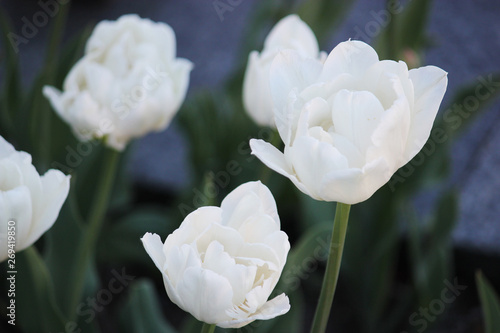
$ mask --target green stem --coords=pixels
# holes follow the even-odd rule
[[[214,324],[210,324],[204,323],[202,328],[201,333],[213,333],[215,331],[216,325]]]
[[[58,48],[61,42],[68,11],[69,10],[70,2],[67,3],[60,6],[50,33],[50,37],[46,55],[44,70],[44,85],[54,85],[55,83],[56,65],[58,61]],[[50,159],[51,153],[50,149],[52,145],[51,140],[52,135],[51,131],[52,119],[53,114],[47,100],[43,100],[40,104],[40,136],[39,145],[42,167],[43,170],[47,170]],[[36,93],[42,100],[43,98],[41,90]]]
[[[89,223],[83,240],[81,241],[77,250],[76,264],[77,266],[72,277],[69,282],[73,284],[69,289],[72,293],[70,300],[69,315],[73,317],[75,313],[76,306],[80,300],[85,282],[86,270],[91,262],[93,254],[107,209],[113,186],[116,171],[120,155],[117,151],[109,149],[105,153],[105,157],[102,165],[103,167],[100,179],[98,180],[96,194],[88,218]]]
[[[350,205],[341,203],[337,203],[334,224],[330,246],[330,251],[327,263],[326,270],[318,303],[316,311],[311,329],[311,333],[325,332],[327,325],[334,296],[340,269],[344,244],[345,240],[350,209]]]

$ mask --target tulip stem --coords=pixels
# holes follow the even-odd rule
[[[85,282],[86,275],[86,271],[89,266],[97,241],[107,209],[112,190],[119,159],[120,153],[111,149],[106,149],[101,172],[100,179],[98,179],[97,187],[88,218],[89,223],[86,230],[77,250],[76,259],[76,265],[73,276],[69,283],[73,283],[73,288],[67,289],[73,293],[70,299],[69,315],[72,316],[76,313],[76,307],[81,297]]]
[[[350,209],[350,205],[341,203],[337,203],[329,254],[324,278],[321,291],[313,322],[311,329],[311,333],[325,332],[327,325],[334,296],[339,274],[347,228]]]
[[[216,326],[217,325],[213,324],[204,323],[202,328],[201,333],[213,333],[215,330]]]

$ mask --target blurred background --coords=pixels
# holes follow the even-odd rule
[[[156,232],[164,238],[179,225],[186,214],[203,204],[218,204],[225,195],[242,182],[260,179],[270,187],[277,200],[283,228],[290,236],[293,250],[278,289],[290,292],[292,311],[284,318],[240,329],[249,332],[307,331],[312,319],[325,263],[316,254],[328,240],[335,209],[334,203],[316,202],[299,192],[284,178],[268,170],[249,154],[248,141],[252,136],[271,141],[275,133],[269,129],[258,128],[244,112],[241,101],[241,85],[249,51],[262,49],[264,38],[276,21],[290,13],[298,13],[317,35],[322,50],[328,52],[337,44],[350,38],[363,40],[376,48],[381,59],[405,60],[411,68],[431,64],[448,71],[449,86],[434,126],[446,131],[447,139],[442,142],[429,142],[425,149],[367,202],[353,206],[338,291],[334,303],[329,329],[338,332],[484,332],[482,313],[476,289],[475,274],[481,269],[496,290],[500,290],[500,172],[500,98],[500,2],[495,0],[462,1],[442,0],[272,1],[208,0],[71,1],[66,24],[61,30],[62,46],[54,83],[60,86],[67,70],[81,55],[86,37],[97,22],[130,13],[168,23],[176,32],[178,55],[194,62],[187,100],[168,130],[138,139],[127,151],[98,252],[94,283],[98,285],[108,280],[113,269],[126,268],[138,278],[90,323],[85,323],[85,331],[134,332],[140,325],[132,314],[138,304],[159,304],[155,318],[180,331],[196,330],[197,324],[168,300],[160,276],[138,241],[145,231]],[[12,74],[18,77],[19,90],[28,91],[42,82],[52,23],[52,18],[25,42],[18,45],[19,73],[13,74],[7,65],[6,43],[2,43],[0,51],[0,82],[4,90]],[[69,131],[54,114],[51,157],[39,163],[39,168],[53,167],[56,161],[72,172],[65,143],[73,148],[77,144]],[[26,20],[45,10],[38,1],[3,0],[0,4],[11,30],[20,35]],[[450,284],[463,286],[452,302],[437,301]],[[101,153],[98,146],[78,169],[84,174],[92,174],[91,160]],[[221,186],[221,182],[231,160],[242,169]],[[30,143],[10,134],[17,149],[31,150]],[[69,232],[63,227],[54,227],[48,235]]]

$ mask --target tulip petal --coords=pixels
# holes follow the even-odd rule
[[[269,215],[261,213],[262,214],[255,214],[249,218],[245,218],[244,223],[241,223],[237,230],[243,237],[245,242],[250,243],[258,243],[262,242],[267,236],[279,230],[279,225],[277,228],[275,220],[270,217]]]
[[[448,81],[446,72],[439,68],[434,66],[427,66],[410,70],[409,75],[414,87],[415,95],[415,104],[413,110],[413,118],[411,124],[410,132],[406,149],[406,157],[407,161],[411,160],[421,149],[428,139],[435,119],[446,90]]]
[[[192,267],[201,267],[202,263],[198,253],[195,248],[187,244],[183,244],[182,246],[173,248],[168,252],[163,251],[165,258],[164,264],[161,270],[168,278],[171,282],[172,286],[175,288],[178,282],[182,277],[183,273],[187,268]]]
[[[398,98],[397,92],[389,88],[393,86],[394,77],[398,77],[403,90],[403,94],[411,105],[413,105],[414,97],[414,88],[409,76],[409,72],[406,63],[402,61],[383,60],[371,66],[366,74],[366,78],[362,85],[363,88],[374,93],[380,101],[385,109],[389,109],[394,101],[394,100]]]
[[[250,139],[250,146],[252,150],[252,154],[256,156],[266,165],[273,170],[288,178],[303,192],[308,195],[310,195],[306,187],[299,181],[290,168],[285,158],[284,154],[272,145],[262,140],[258,139]]]
[[[285,155],[290,161],[293,166],[298,180],[308,189],[305,193],[318,200],[322,200],[319,191],[323,176],[332,170],[340,170],[348,168],[348,161],[335,147],[330,144],[320,141],[312,137],[304,136],[295,139],[293,147],[285,147]]]
[[[270,190],[259,181],[255,182],[249,182],[239,186],[224,198],[221,205],[222,213],[222,224],[229,226],[237,230],[249,219],[254,220],[257,216],[264,215],[270,217],[273,221],[270,226],[274,230],[279,230],[280,226],[280,222],[274,198]]]
[[[217,326],[224,328],[240,328],[256,320],[268,320],[287,313],[290,309],[290,305],[288,297],[283,293],[268,301],[255,312],[255,313],[248,317],[243,319],[233,320],[228,321],[219,323]]]
[[[163,273],[164,271],[165,255],[163,251],[163,244],[161,240],[159,235],[147,232],[141,239],[141,240],[146,251],[153,261],[158,269]]]
[[[298,51],[302,54],[311,57],[317,57],[319,50],[318,42],[315,35],[309,26],[305,22],[300,19],[298,15],[292,14],[282,19],[275,25],[266,38],[264,45],[264,50],[271,50],[275,48],[284,49],[293,49]]]
[[[366,91],[350,91],[343,89],[338,92],[334,97],[332,103],[332,118],[336,133],[349,139],[359,150],[364,155],[367,150],[372,144],[371,136],[381,121],[384,111],[380,102],[373,93]]]
[[[291,92],[298,93],[308,86],[313,83],[321,71],[322,67],[321,62],[315,59],[302,57],[298,52],[291,50],[283,50],[278,53],[271,66],[270,73],[270,80],[271,94],[273,99],[275,120],[277,128],[285,144],[289,144],[290,140],[290,134],[288,130],[293,126],[298,116],[298,112],[288,108]]]
[[[141,239],[146,251],[162,274],[165,287],[168,295],[171,300],[176,304],[182,308],[185,308],[184,304],[178,295],[176,290],[172,282],[169,277],[164,268],[166,260],[165,255],[163,251],[163,244],[160,238],[157,234],[146,233]],[[179,270],[180,273],[183,272]]]
[[[33,244],[26,241],[27,235],[29,234],[32,222],[32,202],[29,190],[26,186],[18,186],[18,187],[5,191],[0,191],[0,263],[7,258],[7,227],[10,220],[15,220],[16,251],[20,251]]]
[[[203,268],[210,270],[225,277],[230,282],[234,294],[232,301],[234,304],[238,304],[244,301],[245,295],[252,289],[257,271],[257,266],[249,266],[238,264],[235,261],[228,253],[224,251],[224,246],[220,243],[214,240],[208,247],[205,253],[203,264]]]
[[[394,172],[408,161],[405,158],[405,149],[408,138],[411,120],[411,115],[410,106],[401,81],[399,77],[393,76],[391,81],[396,97],[390,108],[383,113],[382,118],[379,125],[372,134],[371,138],[373,145],[367,150],[366,157],[367,163],[382,156],[388,162],[390,167]]]
[[[16,151],[12,145],[1,136],[0,137],[0,159],[2,159],[9,156],[15,152],[17,152]]]
[[[239,186],[224,198],[221,204],[223,224],[229,225],[226,221],[231,220],[230,216],[233,215],[238,202],[250,195],[256,195],[259,201],[255,207],[252,208],[259,212],[269,215],[276,223],[279,230],[280,222],[275,201],[273,196],[269,189],[259,181],[255,182],[248,182]],[[236,229],[236,226],[230,225]],[[241,221],[242,224],[245,221]]]
[[[270,126],[274,124],[274,118],[272,104],[272,100],[269,83],[269,73],[271,64],[273,57],[269,60],[268,57],[260,56],[257,51],[252,51],[249,55],[247,67],[245,73],[243,85],[243,101],[245,109],[252,119],[260,126]]]
[[[372,47],[365,43],[360,41],[350,40],[339,44],[332,50],[325,61],[323,69],[319,78],[319,81],[331,81],[336,77],[344,73],[348,73],[361,78],[371,66],[379,61],[378,55]]]
[[[184,309],[192,314],[195,318],[206,323],[212,324],[227,321],[227,316],[225,311],[233,306],[232,300],[233,296],[232,288],[228,280],[222,276],[209,270],[196,267],[191,267],[185,271],[182,278],[179,282],[176,289],[180,299],[182,300],[186,307]]]
[[[321,183],[320,194],[324,201],[334,201],[352,205],[366,200],[372,196],[377,190],[389,180],[393,173],[393,171],[383,157],[369,163],[362,169],[355,168],[333,171],[325,176]]]
[[[37,205],[37,209],[33,218],[35,221],[30,231],[30,234],[25,242],[31,244],[33,243],[54,224],[65,201],[68,195],[70,186],[70,176],[64,175],[61,171],[52,169],[44,174],[40,179],[41,183],[41,188],[43,195],[40,195],[40,205]]]
[[[221,208],[208,206],[206,207],[201,207],[187,215],[180,227],[168,236],[163,246],[164,253],[168,253],[173,247],[180,246],[183,244],[189,244],[193,242],[215,222],[219,222],[221,218]]]

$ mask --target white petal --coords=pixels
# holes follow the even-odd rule
[[[158,234],[146,233],[141,239],[141,240],[146,251],[162,274],[164,273],[163,269],[165,261],[165,255],[163,251],[163,244]]]
[[[189,214],[182,223],[181,226],[168,236],[165,242],[163,252],[168,253],[172,247],[180,246],[183,244],[191,244],[197,238],[214,223],[220,223],[221,217],[221,208],[208,206],[206,207],[201,207]]]
[[[279,226],[269,215],[263,214],[255,214],[249,218],[245,219],[238,229],[239,233],[243,236],[245,242],[250,243],[256,243],[263,242],[264,238],[269,235],[279,230]]]
[[[48,99],[51,105],[56,112],[62,117],[63,110],[63,108],[64,110],[61,99],[62,99],[61,94],[63,93],[54,87],[50,86],[44,86],[42,91],[44,96]]]
[[[269,80],[270,68],[274,55],[278,52],[274,52],[259,56],[258,52],[254,51],[250,53],[243,84],[243,101],[245,109],[250,116],[258,125],[263,126],[275,127],[274,121],[273,106]]]
[[[324,200],[320,194],[321,181],[326,174],[332,171],[346,169],[348,166],[348,161],[335,147],[328,143],[322,142],[312,137],[303,136],[296,139],[292,147],[286,147],[285,155],[292,163],[298,180],[306,187],[308,192],[303,192],[318,200]]]
[[[315,59],[302,57],[298,52],[291,50],[282,50],[275,58],[271,66],[270,75],[270,79],[271,93],[273,101],[276,125],[284,142],[289,144],[289,138],[284,129],[289,128],[291,123],[295,120],[297,115],[289,114],[291,112],[286,108],[289,101],[290,92],[294,91],[298,93],[308,86],[313,83],[318,76],[322,68],[321,62]]]
[[[333,49],[326,59],[319,81],[330,81],[343,73],[349,73],[355,76],[359,77],[363,76],[370,66],[379,61],[378,55],[374,49],[366,43],[359,41],[347,41],[339,44]]]
[[[42,192],[41,197],[33,199],[40,203],[37,208],[36,214],[33,218],[33,225],[28,240],[29,243],[33,243],[54,224],[65,201],[68,195],[70,186],[70,176],[64,175],[61,171],[52,169],[43,174],[45,176],[40,177]]]
[[[246,206],[251,206],[254,214],[264,213],[270,216],[276,223],[278,230],[280,226],[280,222],[275,201],[273,196],[269,189],[259,181],[254,182],[248,182],[239,186],[225,197],[221,204],[223,225],[224,223],[238,230],[237,224],[241,224],[244,222],[243,218],[237,217],[236,216],[232,217],[236,210],[236,208],[241,206],[241,200],[249,200],[254,201],[253,203],[249,202]],[[244,217],[245,219],[253,215],[250,210]],[[232,220],[235,224],[227,223]]]
[[[318,56],[319,48],[315,35],[308,25],[304,22],[296,15],[292,14],[287,16],[279,21],[270,32],[265,41],[264,50],[277,48],[284,49],[293,49],[300,52],[302,55],[312,57],[314,58]]]
[[[408,68],[405,62],[401,61],[384,60],[374,64],[370,67],[362,84],[363,88],[374,93],[386,109],[390,108],[392,104],[398,97],[396,91],[394,91],[393,86],[394,77],[398,77],[403,90],[401,94],[405,95],[410,105],[413,105],[414,97],[414,88],[409,76]]]
[[[257,270],[257,267],[253,266],[248,266],[237,264],[234,259],[230,257],[228,253],[224,251],[224,246],[215,240],[208,247],[204,257],[203,267],[223,276],[228,280],[232,287],[233,293],[234,293],[232,301],[234,304],[238,304],[244,301],[245,296],[252,288]]]
[[[433,123],[446,90],[448,81],[446,72],[439,68],[434,66],[426,66],[416,69],[410,70],[409,75],[414,87],[415,95],[415,104],[413,108],[413,114],[408,142],[406,149],[406,158],[409,162],[421,149],[429,137]]]
[[[308,195],[311,195],[305,185],[300,182],[292,171],[287,162],[283,153],[282,153],[272,145],[262,140],[258,139],[250,139],[250,146],[252,150],[252,154],[256,156],[266,165],[273,170],[288,178],[304,193]]]
[[[253,314],[245,319],[234,320],[218,323],[217,327],[218,326],[224,328],[239,328],[244,326],[256,320],[268,320],[287,313],[290,309],[289,298],[283,293],[268,301]]]
[[[235,229],[225,226],[219,224],[213,223],[205,232],[200,235],[196,235],[196,246],[200,254],[204,253],[209,246],[213,241],[217,241],[223,245],[226,252],[233,256],[237,253],[244,243],[242,236]]]
[[[182,246],[173,248],[168,252],[164,252],[165,258],[164,264],[161,270],[168,278],[174,288],[176,287],[178,282],[182,277],[185,270],[191,267],[201,267],[202,263],[198,252],[193,245],[183,244]]]
[[[354,168],[335,171],[325,175],[322,181],[320,192],[321,197],[326,201],[334,201],[352,205],[366,200],[372,196],[377,190],[389,180],[393,173],[387,162],[382,158],[371,162],[362,169]]]
[[[332,103],[332,116],[335,132],[349,139],[359,150],[363,154],[372,143],[371,137],[375,129],[381,121],[384,111],[380,102],[373,93],[366,91],[355,91],[341,90],[334,97]]]
[[[12,154],[16,151],[12,145],[8,142],[1,136],[0,137],[0,159],[2,159]]]
[[[7,240],[8,222],[12,220],[15,221],[16,243],[16,251],[21,251],[32,244],[27,242],[27,236],[31,227],[32,219],[32,204],[29,189],[25,186],[21,186],[5,191],[0,191],[0,263],[7,258]]]
[[[279,263],[282,269],[286,262],[287,256],[290,249],[290,244],[288,239],[288,235],[282,231],[276,231],[266,236],[261,242],[265,244],[272,247],[279,259]]]
[[[232,288],[228,280],[220,275],[208,270],[197,267],[191,267],[185,271],[183,276],[176,288],[179,297],[183,302],[185,306],[184,310],[190,312],[195,318],[206,323],[212,324],[227,321],[228,317],[224,311],[232,307],[232,303],[233,293]]]
[[[391,82],[396,98],[390,108],[384,112],[379,125],[375,130],[372,135],[373,146],[368,149],[366,156],[367,163],[382,156],[394,172],[408,161],[405,157],[405,148],[409,133],[411,118],[411,112],[409,103],[404,91],[402,83],[399,77],[393,76]]]

